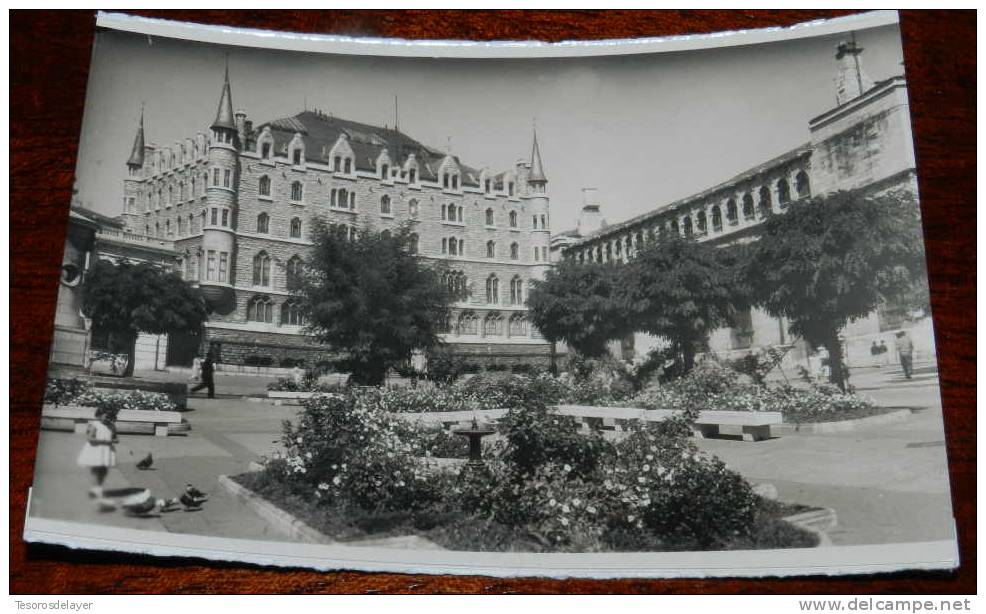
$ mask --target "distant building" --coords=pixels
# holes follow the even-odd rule
[[[866,195],[901,190],[911,193],[917,201],[917,183],[905,77],[897,75],[875,83],[863,72],[859,56],[862,51],[854,42],[839,43],[836,55],[836,106],[809,121],[810,141],[751,168],[716,185],[623,222],[608,225],[587,234],[578,230],[553,236],[552,242],[563,257],[581,262],[626,262],[645,246],[659,240],[663,233],[685,236],[720,244],[756,240],[761,222],[769,215],[782,214],[795,201],[840,190],[857,190]],[[870,344],[882,334],[900,328],[918,326],[914,336],[923,353],[934,352],[930,318],[917,323],[911,321],[898,309],[887,306],[845,328],[849,363],[855,365],[871,363]],[[793,344],[786,321],[779,321],[757,308],[740,314],[740,326],[714,331],[709,341],[709,349],[722,356],[740,355],[757,346]],[[656,340],[640,334],[621,342],[623,356],[640,355],[656,345]],[[791,358],[804,360],[810,349],[798,344]],[[590,220],[598,213],[589,211]]]
[[[547,362],[549,347],[528,320],[525,302],[531,280],[541,278],[549,264],[550,215],[547,182],[535,132],[529,159],[500,172],[468,166],[452,153],[424,145],[398,129],[368,125],[312,110],[254,125],[243,111],[234,112],[228,70],[210,130],[167,147],[145,144],[142,118],[127,165],[121,221],[125,232],[169,242],[185,279],[201,288],[212,310],[203,341],[225,365],[317,363],[333,353],[303,334],[304,316],[292,294],[309,256],[313,218],[320,216],[353,238],[366,223],[382,230],[407,222],[413,224],[414,251],[425,259],[447,262],[446,282],[456,301],[443,335],[455,351],[479,361]],[[168,341],[190,349],[179,356],[173,351],[169,364],[189,364],[195,343],[174,336]]]

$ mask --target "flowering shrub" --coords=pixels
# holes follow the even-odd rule
[[[734,538],[748,535],[753,526],[759,501],[749,485],[740,475],[730,470],[718,458],[702,453],[688,438],[668,435],[654,429],[640,428],[616,445],[615,453],[603,469],[603,484],[609,503],[609,528],[616,531],[630,529],[645,530],[676,546],[696,544],[704,548],[717,547]]]
[[[118,412],[122,410],[165,411],[175,411],[177,407],[166,394],[139,390],[104,390],[93,387],[91,383],[80,379],[60,379],[54,378],[48,380],[45,393],[45,402],[57,405],[73,405],[102,408]]]
[[[850,393],[844,393],[832,386],[813,384],[806,388],[798,388],[791,386],[763,386],[739,383],[739,373],[712,361],[708,361],[697,366],[687,375],[664,386],[651,386],[620,404],[627,406],[655,409],[684,410],[695,413],[704,409],[715,410],[770,412],[781,412],[788,423],[821,422],[846,419],[875,414],[880,411],[870,400]]]
[[[306,376],[299,382],[293,378],[285,377],[277,378],[277,381],[267,384],[267,390],[271,391],[292,392],[340,392],[344,387],[339,384],[331,384],[318,382],[316,378],[307,373]]]
[[[380,510],[404,510],[417,508],[439,499],[441,492],[440,480],[430,479],[418,457],[427,454],[422,445],[423,438],[419,428],[388,414],[380,402],[381,391],[377,389],[349,389],[343,393],[319,394],[308,400],[297,424],[285,423],[283,440],[287,450],[287,456],[272,463],[269,470],[276,472],[297,490],[307,493],[313,498],[329,501],[342,499],[363,509]]]

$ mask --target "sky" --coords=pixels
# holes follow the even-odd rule
[[[574,228],[583,200],[582,188],[594,188],[608,223],[623,221],[709,187],[809,141],[808,120],[835,106],[835,46],[844,35],[720,49],[590,58],[492,59],[383,58],[276,51],[194,43],[105,30],[96,35],[76,176],[77,197],[85,206],[111,216],[122,210],[123,180],[143,102],[147,143],[166,145],[208,130],[216,112],[227,54],[234,108],[244,110],[255,125],[315,107],[339,117],[377,125],[394,125],[396,95],[401,131],[439,150],[449,146],[465,165],[500,171],[531,155],[532,129],[535,124],[548,183],[553,233]],[[897,25],[856,31],[864,69],[875,81],[903,73],[903,54]]]

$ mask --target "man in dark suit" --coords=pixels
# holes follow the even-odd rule
[[[214,365],[211,351],[206,356],[201,365],[201,382],[196,386],[190,389],[192,393],[196,392],[204,388],[208,388],[208,398],[213,399],[215,395],[214,376]]]

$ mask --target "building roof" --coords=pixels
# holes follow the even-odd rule
[[[78,205],[71,205],[70,210],[70,217],[83,220],[92,224],[95,224],[101,227],[106,226],[114,228],[123,228],[124,224],[118,220]]]
[[[144,156],[145,144],[143,120],[143,106],[142,104],[139,126],[135,138],[130,156],[127,162],[128,166],[142,167],[144,162]]]
[[[228,64],[225,71],[224,83],[217,111],[216,117],[211,128],[224,128],[236,130],[235,119],[232,106],[229,77]]]
[[[536,127],[533,133],[533,142],[531,158],[531,168],[528,181],[532,183],[547,183],[547,179],[543,170],[543,165],[539,149],[537,138]]]
[[[357,170],[376,172],[376,160],[385,148],[393,165],[402,166],[410,155],[414,154],[419,167],[419,174],[422,179],[434,181],[438,178],[438,171],[447,154],[439,149],[424,144],[396,129],[372,125],[332,116],[318,111],[306,110],[293,116],[274,120],[258,126],[258,131],[268,126],[274,139],[274,152],[286,153],[290,142],[296,133],[300,134],[304,142],[306,160],[328,164],[330,152],[341,134],[345,134],[354,153],[354,163]],[[461,162],[457,157],[453,156],[460,169],[462,185],[479,187],[480,171]]]

